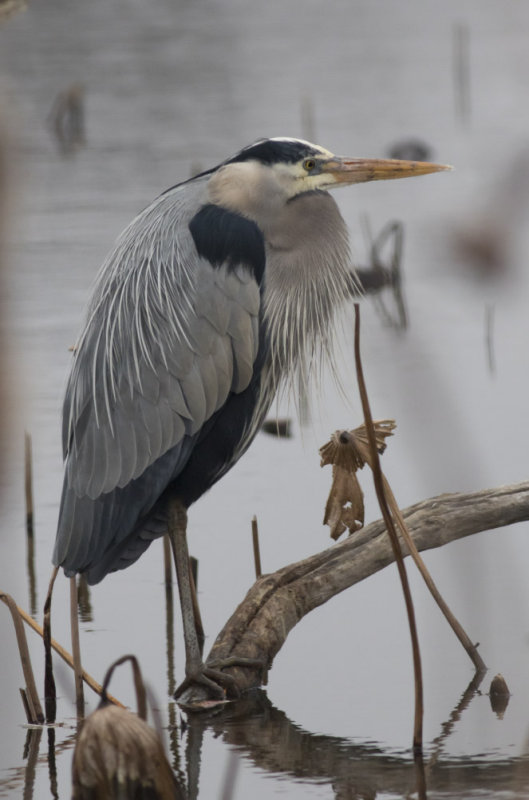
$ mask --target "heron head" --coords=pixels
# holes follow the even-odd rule
[[[224,205],[249,216],[254,216],[256,210],[276,209],[295,197],[308,192],[329,190],[341,186],[369,181],[411,177],[451,169],[449,166],[432,163],[393,159],[371,159],[339,157],[322,147],[300,139],[282,138],[271,138],[261,140],[245,148],[222,164],[212,175],[210,182],[210,194],[212,201]]]

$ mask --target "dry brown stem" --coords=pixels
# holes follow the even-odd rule
[[[422,759],[423,737],[423,718],[424,714],[422,668],[414,605],[404,562],[404,557],[395,522],[395,508],[390,509],[390,504],[396,506],[393,496],[384,478],[380,465],[379,450],[381,446],[374,427],[367,390],[364,378],[360,347],[360,311],[359,304],[355,303],[355,340],[354,347],[356,372],[369,446],[369,456],[377,498],[384,520],[396,563],[403,593],[411,638],[414,673],[415,699],[413,747],[417,770],[417,775],[422,778],[418,783],[418,795],[421,800],[426,797]],[[385,447],[383,440],[381,447]]]
[[[11,613],[15,629],[22,667],[26,684],[26,689],[22,693],[23,701],[29,723],[40,724],[44,722],[44,716],[37,691],[28,647],[23,624],[23,620],[18,607],[13,599],[10,595],[4,593],[0,593],[0,598],[8,607]]]
[[[256,516],[254,515],[251,522],[252,536],[252,541],[256,579],[262,575],[262,571],[260,551],[259,538],[258,524]]]
[[[443,598],[419,553],[409,533],[401,512],[390,487],[384,477],[385,492],[390,500],[392,512],[402,537],[431,594],[469,656],[478,672],[486,672],[486,666],[477,649],[477,645],[474,644]]]
[[[71,633],[73,664],[76,695],[76,710],[78,719],[84,719],[84,698],[82,668],[79,627],[78,614],[78,602],[76,577],[72,576],[69,580],[70,584],[70,615]]]

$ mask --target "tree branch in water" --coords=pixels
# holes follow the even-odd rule
[[[305,615],[334,596],[387,566],[393,562],[393,554],[382,520],[370,524],[347,539],[315,555],[280,569],[257,580],[219,634],[207,659],[208,665],[220,660],[256,658],[269,666],[283,645],[290,631]],[[529,519],[529,482],[466,494],[460,493],[440,495],[413,505],[402,512],[418,551],[440,547],[464,537]],[[234,676],[241,691],[260,686],[264,680],[261,670],[234,666],[226,669]],[[194,687],[181,702],[185,704],[198,702],[203,698]],[[405,543],[402,550],[408,554]]]

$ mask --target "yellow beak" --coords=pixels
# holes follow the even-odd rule
[[[452,166],[425,162],[391,159],[372,159],[337,157],[332,157],[324,166],[322,171],[328,174],[339,184],[348,184],[379,180],[384,180],[418,176],[441,171],[451,170]]]

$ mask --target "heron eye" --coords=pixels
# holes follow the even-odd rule
[[[315,159],[311,158],[304,160],[303,166],[307,171],[311,171],[315,168],[316,164],[316,163]]]

